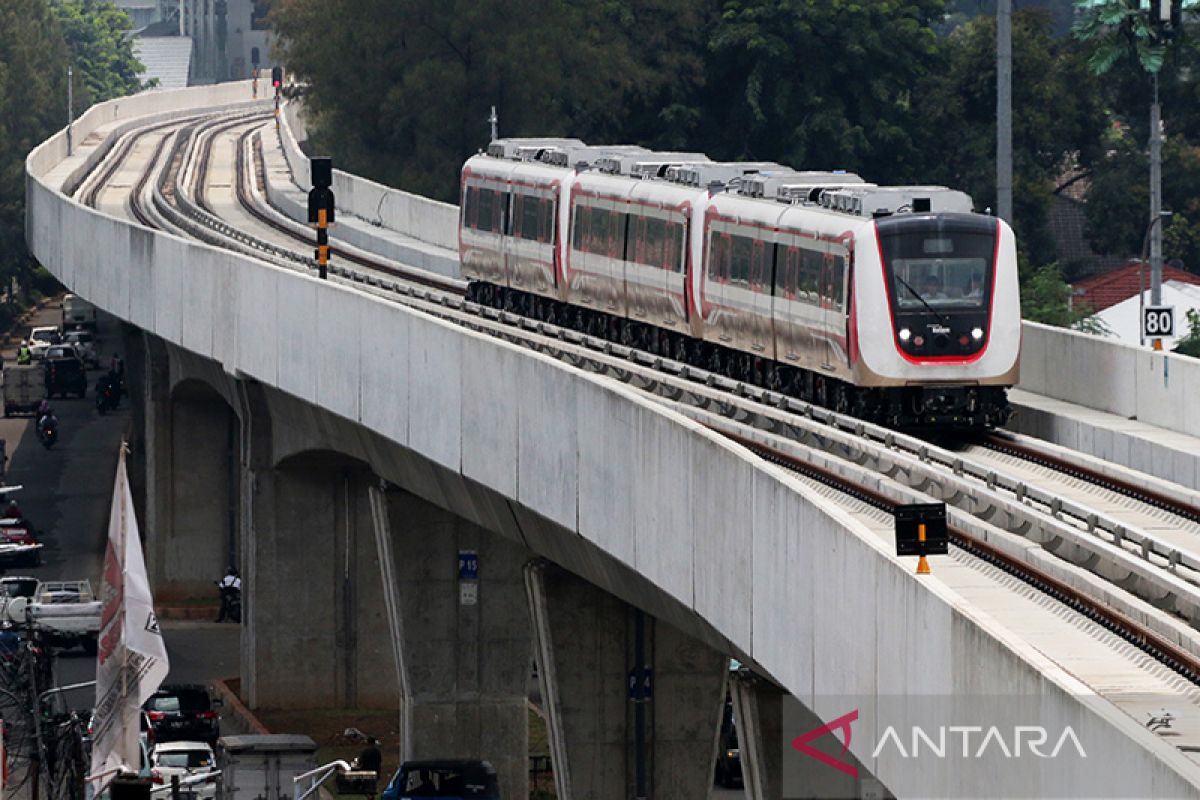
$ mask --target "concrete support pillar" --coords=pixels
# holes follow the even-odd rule
[[[233,411],[215,390],[199,382],[185,382],[172,397],[166,349],[161,340],[146,335],[146,347],[141,359],[144,373],[144,441],[145,447],[147,556],[149,576],[157,600],[213,595],[213,583],[236,557],[239,431]]]
[[[173,467],[169,363],[165,343],[151,334],[143,334],[143,398],[146,487],[146,504],[144,522],[148,577],[157,599],[162,600],[166,581],[166,551],[169,545],[171,531],[173,486]]]
[[[532,622],[558,795],[563,800],[598,800],[616,797],[644,797],[656,800],[682,800],[706,797],[712,784],[714,761],[728,671],[728,658],[563,570],[539,561],[526,567],[526,588]],[[635,697],[638,679],[652,687],[649,696]]]
[[[248,567],[244,584],[245,612],[249,625],[242,639],[248,700],[254,708],[351,708],[396,704],[398,696],[392,670],[366,490],[372,477],[364,468],[325,454],[315,454],[274,470],[252,470],[252,541],[243,549]]]
[[[380,607],[387,609],[400,695],[401,759],[455,758],[486,759],[497,768],[503,797],[528,796],[528,683],[532,649],[529,624],[525,609],[522,567],[531,554],[520,547],[487,532],[405,491],[376,491],[374,502],[380,575],[384,593]]]
[[[733,703],[746,800],[773,800],[782,796],[782,705],[784,693],[777,686],[743,671],[734,675],[730,683],[730,693]]]

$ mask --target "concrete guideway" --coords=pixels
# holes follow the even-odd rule
[[[32,178],[30,186],[29,242],[40,259],[78,292],[185,351],[217,361],[240,389],[262,383],[294,398],[294,413],[345,434],[381,478],[417,489],[486,528],[503,531],[610,592],[746,658],[828,720],[840,710],[821,706],[828,696],[986,690],[1036,698],[1047,718],[1077,720],[1095,737],[1096,763],[1086,774],[1015,775],[1037,794],[1188,794],[1198,784],[1195,768],[1181,756],[943,587],[918,580],[847,513],[807,491],[795,479],[631,391],[541,357],[341,287],[131,226],[82,208]],[[901,759],[882,757],[870,766],[896,794],[965,794],[985,783],[968,762],[924,765],[919,776]],[[374,370],[361,359],[364,341],[381,350],[395,372]],[[53,163],[53,139],[29,157],[32,174]],[[273,479],[298,501],[305,492],[294,476]],[[872,731],[850,747],[865,764],[870,758]],[[743,507],[727,501],[731,486],[736,497],[754,497],[749,521]],[[286,457],[258,465],[265,479]]]

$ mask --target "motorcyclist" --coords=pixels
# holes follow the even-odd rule
[[[232,608],[234,598],[240,596],[241,580],[236,569],[231,565],[223,578],[217,582],[221,597],[221,608],[216,622],[233,621],[239,621]]]
[[[111,370],[98,380],[96,389],[98,397],[103,397],[106,391],[111,393],[111,407],[116,408],[119,404],[121,394],[119,376]]]
[[[39,406],[37,417],[37,433],[40,437],[44,435],[47,428],[49,425],[57,426],[57,419],[47,400],[44,399]]]
[[[14,498],[10,498],[3,512],[3,518],[8,519],[23,519],[22,511]]]
[[[16,362],[19,365],[27,365],[31,364],[32,358],[32,354],[27,341],[23,339],[18,348]]]

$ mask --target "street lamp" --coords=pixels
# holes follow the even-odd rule
[[[1150,239],[1151,233],[1157,224],[1173,216],[1173,211],[1159,210],[1147,225],[1143,238],[1143,242],[1139,264],[1139,313],[1138,320],[1140,345],[1145,345],[1144,333],[1142,329],[1144,314],[1145,299],[1144,279],[1147,250]],[[1161,339],[1154,338],[1154,349],[1161,350]],[[1160,293],[1152,297],[1152,302],[1157,303],[1161,301]],[[1161,272],[1159,274],[1159,290],[1161,290]]]

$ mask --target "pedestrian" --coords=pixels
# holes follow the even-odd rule
[[[367,744],[358,757],[356,761],[356,766],[358,770],[374,772],[378,774],[381,770],[382,764],[382,755],[379,745],[379,740],[373,737],[368,737]]]
[[[235,612],[234,607],[234,601],[237,600],[240,608],[240,597],[241,581],[236,569],[231,566],[223,578],[217,582],[221,599],[220,611],[216,622],[223,622],[228,620],[240,623],[240,610]]]

